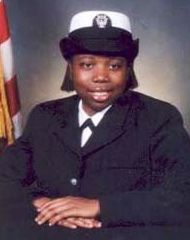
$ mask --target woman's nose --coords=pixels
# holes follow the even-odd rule
[[[107,71],[102,69],[102,70],[97,71],[93,79],[94,82],[108,82],[109,80],[108,74]]]

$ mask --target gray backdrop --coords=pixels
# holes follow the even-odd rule
[[[120,11],[128,15],[131,19],[134,36],[140,38],[140,53],[136,63],[135,68],[139,83],[139,86],[137,90],[147,94],[170,102],[178,107],[184,118],[187,129],[190,133],[190,95],[189,91],[190,87],[190,83],[189,79],[190,75],[190,33],[189,29],[190,21],[190,0],[84,0],[34,0],[30,1],[24,0],[5,0],[7,7],[12,33],[13,47],[15,59],[15,66],[18,77],[18,81],[22,106],[23,122],[25,123],[28,113],[34,105],[40,102],[55,98],[59,98],[67,95],[59,89],[63,79],[66,63],[62,58],[60,53],[58,44],[60,39],[68,33],[69,22],[72,15],[79,11],[88,10],[107,10]]]

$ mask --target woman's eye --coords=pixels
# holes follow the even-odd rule
[[[116,70],[121,68],[121,64],[110,64],[109,67],[111,70]]]
[[[80,66],[86,69],[91,69],[92,67],[92,63],[88,63],[84,62],[80,64]]]

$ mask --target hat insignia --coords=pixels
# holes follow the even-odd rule
[[[99,28],[105,28],[111,26],[111,19],[105,14],[99,14],[94,18],[93,22],[93,26],[95,26]]]

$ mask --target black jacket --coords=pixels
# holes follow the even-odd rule
[[[186,226],[190,225],[190,140],[184,128],[180,114],[172,105],[135,92],[129,92],[124,96],[120,97],[108,111],[83,149],[80,148],[80,133],[78,125],[78,97],[74,96],[41,104],[35,108],[30,115],[23,136],[5,151],[0,162],[0,175],[2,222],[0,223],[1,231],[0,239],[5,240],[62,239],[76,240],[90,239],[109,239],[113,240],[126,239],[165,239],[171,239],[167,235],[166,228],[172,230],[175,237],[183,229],[182,233],[187,234]],[[34,223],[35,211],[31,204],[32,198],[43,195],[51,197],[76,196],[81,196],[89,198],[96,198],[100,199],[102,229],[88,230],[84,229],[72,230],[58,227],[38,226]],[[180,238],[172,238],[173,239],[183,239],[180,233]]]

